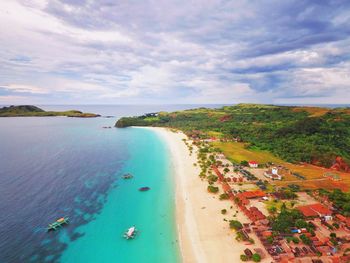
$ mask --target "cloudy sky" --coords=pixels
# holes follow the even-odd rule
[[[350,0],[323,1],[281,0],[272,1],[252,0],[221,1],[217,0],[181,1],[144,0],[140,1],[119,0],[1,0],[0,5],[0,104],[76,104],[165,103],[227,103],[250,102],[275,103],[350,103]]]

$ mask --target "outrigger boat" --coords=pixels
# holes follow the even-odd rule
[[[68,224],[69,222],[69,218],[67,217],[63,217],[58,219],[53,223],[49,224],[47,229],[48,231],[55,230],[61,227],[65,224]]]
[[[133,175],[129,173],[124,175],[123,174],[123,179],[132,179],[133,177]]]
[[[137,232],[137,228],[136,230],[135,226],[133,226],[129,228],[124,234],[124,238],[127,239],[131,239],[135,238]]]

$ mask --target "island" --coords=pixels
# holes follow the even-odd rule
[[[73,117],[82,118],[89,118],[100,117],[100,115],[98,114],[88,113],[84,113],[80,111],[74,110],[65,111],[61,112],[55,111],[45,111],[42,109],[38,107],[31,105],[21,105],[17,106],[13,106],[5,107],[0,108],[0,117],[38,117],[59,116]]]
[[[114,126],[121,128],[136,126],[154,130],[169,146],[170,158],[176,185],[176,217],[182,257],[184,262],[227,262],[231,261],[270,262],[350,262],[350,139],[350,108],[334,108],[266,105],[256,104],[239,104],[215,109],[201,108],[181,111],[148,113],[141,116],[120,118]]]

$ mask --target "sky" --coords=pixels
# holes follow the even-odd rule
[[[0,104],[200,104],[215,103],[232,104],[244,102],[286,104],[350,104],[350,0],[324,1],[285,0],[267,1],[263,0],[231,1],[207,0],[195,1],[127,0],[1,0],[0,5]]]

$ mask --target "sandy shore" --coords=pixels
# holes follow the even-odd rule
[[[236,208],[228,201],[220,201],[217,195],[210,194],[206,191],[207,183],[199,178],[200,168],[193,165],[197,160],[195,151],[191,156],[186,144],[181,140],[187,137],[182,133],[175,133],[163,128],[150,128],[161,136],[166,142],[171,153],[171,163],[173,170],[176,183],[176,218],[183,262],[187,263],[192,262],[240,262],[240,256],[245,248],[250,247],[241,242],[236,242],[234,232],[229,229],[228,223],[224,219],[231,220],[236,212]],[[247,222],[247,220],[240,212],[234,219],[238,220],[242,222]],[[221,214],[221,209],[225,208],[228,212],[225,216]]]

